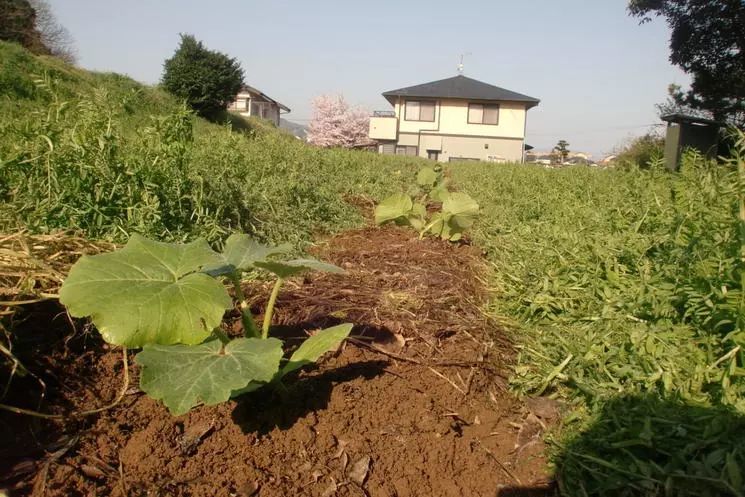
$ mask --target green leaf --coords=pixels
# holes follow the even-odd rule
[[[124,248],[111,253],[81,257],[71,269],[60,291],[60,300],[74,317],[89,316],[107,342],[134,348],[151,343],[167,344],[178,343],[196,344],[206,339],[222,320],[225,310],[231,308],[232,302],[221,282],[199,271],[205,266],[219,262],[219,257],[202,239],[186,244],[171,244],[152,241],[135,234]]]
[[[426,230],[436,236],[443,236],[443,230],[446,230],[447,228],[444,215],[440,212],[435,212],[432,216]]]
[[[244,234],[233,234],[227,239],[223,253],[220,255],[221,263],[207,267],[203,271],[213,276],[230,274],[237,270],[240,271],[246,271],[252,269],[256,261],[266,261],[269,257],[289,252],[293,248],[288,244],[283,244],[279,246],[270,246],[258,242],[248,235]]]
[[[743,488],[743,478],[742,473],[740,467],[737,462],[733,453],[729,452],[726,455],[726,467],[728,478],[732,485],[732,487],[738,489]]]
[[[375,222],[379,225],[389,221],[393,221],[407,216],[413,208],[413,203],[410,196],[400,193],[386,198],[375,207]]]
[[[452,192],[443,200],[442,210],[445,215],[449,217],[448,222],[451,226],[463,229],[471,227],[478,215],[479,211],[479,206],[468,194],[461,192]]]
[[[445,184],[440,184],[433,189],[429,194],[430,198],[435,201],[442,202],[449,196],[449,192]]]
[[[418,171],[416,180],[418,185],[422,187],[432,187],[438,181],[438,176],[436,172],[430,167],[424,167]]]
[[[422,230],[425,225],[426,214],[426,208],[422,203],[417,202],[413,204],[410,214],[407,217],[407,221],[412,227],[418,231]]]
[[[316,362],[321,355],[337,348],[342,341],[347,338],[353,327],[353,324],[347,323],[328,328],[320,331],[311,337],[305,340],[299,348],[294,352],[289,361],[281,370],[280,375],[283,376],[308,364]]]
[[[254,266],[268,270],[281,278],[286,278],[311,270],[340,274],[346,273],[343,269],[335,265],[319,261],[315,259],[307,258],[303,259],[296,259],[288,261],[256,261]]]
[[[279,363],[283,354],[281,341],[277,339],[237,338],[224,346],[219,340],[212,340],[197,346],[175,345],[146,345],[134,360],[142,367],[139,387],[150,396],[162,401],[174,415],[184,414],[198,404],[212,405],[227,401],[231,397],[231,391],[246,387],[252,381],[269,382],[279,370]]]

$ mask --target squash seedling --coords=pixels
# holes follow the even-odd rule
[[[441,172],[428,167],[420,169],[417,175],[417,183],[425,193],[421,198],[417,199],[402,193],[392,195],[383,200],[375,209],[375,222],[379,225],[389,222],[410,226],[419,232],[421,238],[428,234],[440,237],[444,240],[457,241],[461,239],[464,231],[471,227],[478,216],[479,206],[468,194],[461,192],[449,192]],[[429,199],[442,202],[440,211],[433,213],[429,218],[426,207]]]
[[[224,252],[217,253],[203,240],[180,244],[157,242],[135,234],[122,249],[110,253],[81,257],[71,269],[60,291],[60,300],[74,317],[89,316],[107,343],[133,348],[142,348],[134,360],[141,366],[140,386],[145,393],[163,402],[175,416],[185,413],[198,404],[212,405],[279,380],[288,373],[314,362],[325,352],[335,349],[350,333],[352,324],[343,324],[322,330],[306,340],[283,365],[283,342],[269,336],[274,307],[282,284],[286,278],[311,270],[342,273],[342,268],[313,259],[274,260],[275,256],[288,252],[288,246],[272,247],[258,243],[247,235],[232,235],[226,242]],[[267,305],[262,330],[258,329],[241,286],[242,273],[258,269],[269,271],[277,278]],[[234,305],[223,282],[224,278],[232,284],[241,312],[244,336],[230,340],[221,328],[224,313]]]

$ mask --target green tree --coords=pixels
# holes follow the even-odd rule
[[[630,0],[628,6],[629,15],[640,18],[642,23],[650,21],[652,15],[664,17],[671,29],[670,48],[670,61],[692,76],[691,88],[686,92],[675,92],[671,94],[676,104],[710,112],[715,119],[729,122],[740,127],[745,126],[745,3],[741,0]]]
[[[172,94],[185,100],[200,116],[213,118],[226,109],[228,104],[233,100],[243,84],[243,71],[236,59],[220,52],[209,50],[192,35],[182,34],[180,44],[173,56],[165,61],[162,84]]]
[[[569,153],[569,143],[564,139],[558,141],[557,145],[553,149],[559,156],[560,162],[564,162],[567,158]]]
[[[48,54],[49,51],[42,41],[41,35],[36,28],[36,12],[28,0],[0,0],[0,40],[14,42],[19,44],[35,53]]]
[[[76,52],[73,39],[69,31],[57,21],[50,5],[47,0],[27,0],[35,12],[35,17],[34,26],[39,35],[42,42],[51,54],[69,63],[74,64],[76,60]]]

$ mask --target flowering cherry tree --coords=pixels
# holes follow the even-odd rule
[[[322,95],[315,98],[312,103],[314,110],[313,116],[308,129],[307,137],[309,143],[323,147],[340,147],[349,148],[371,144],[368,134],[369,130],[369,114],[365,109],[357,107],[350,107],[342,95]]]

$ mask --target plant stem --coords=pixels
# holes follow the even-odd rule
[[[265,312],[262,330],[262,338],[264,339],[268,338],[269,329],[271,324],[274,308],[278,295],[280,288],[284,281],[280,276],[277,280],[274,286],[268,303]]]
[[[234,272],[230,277],[234,287],[235,296],[239,302],[239,306],[241,311],[241,316],[244,332],[244,336],[249,337],[260,337],[261,334],[251,313],[249,305],[242,290],[240,277],[238,273]]]
[[[222,343],[224,345],[228,344],[230,341],[230,339],[220,327],[216,327],[213,331],[213,333]]]

